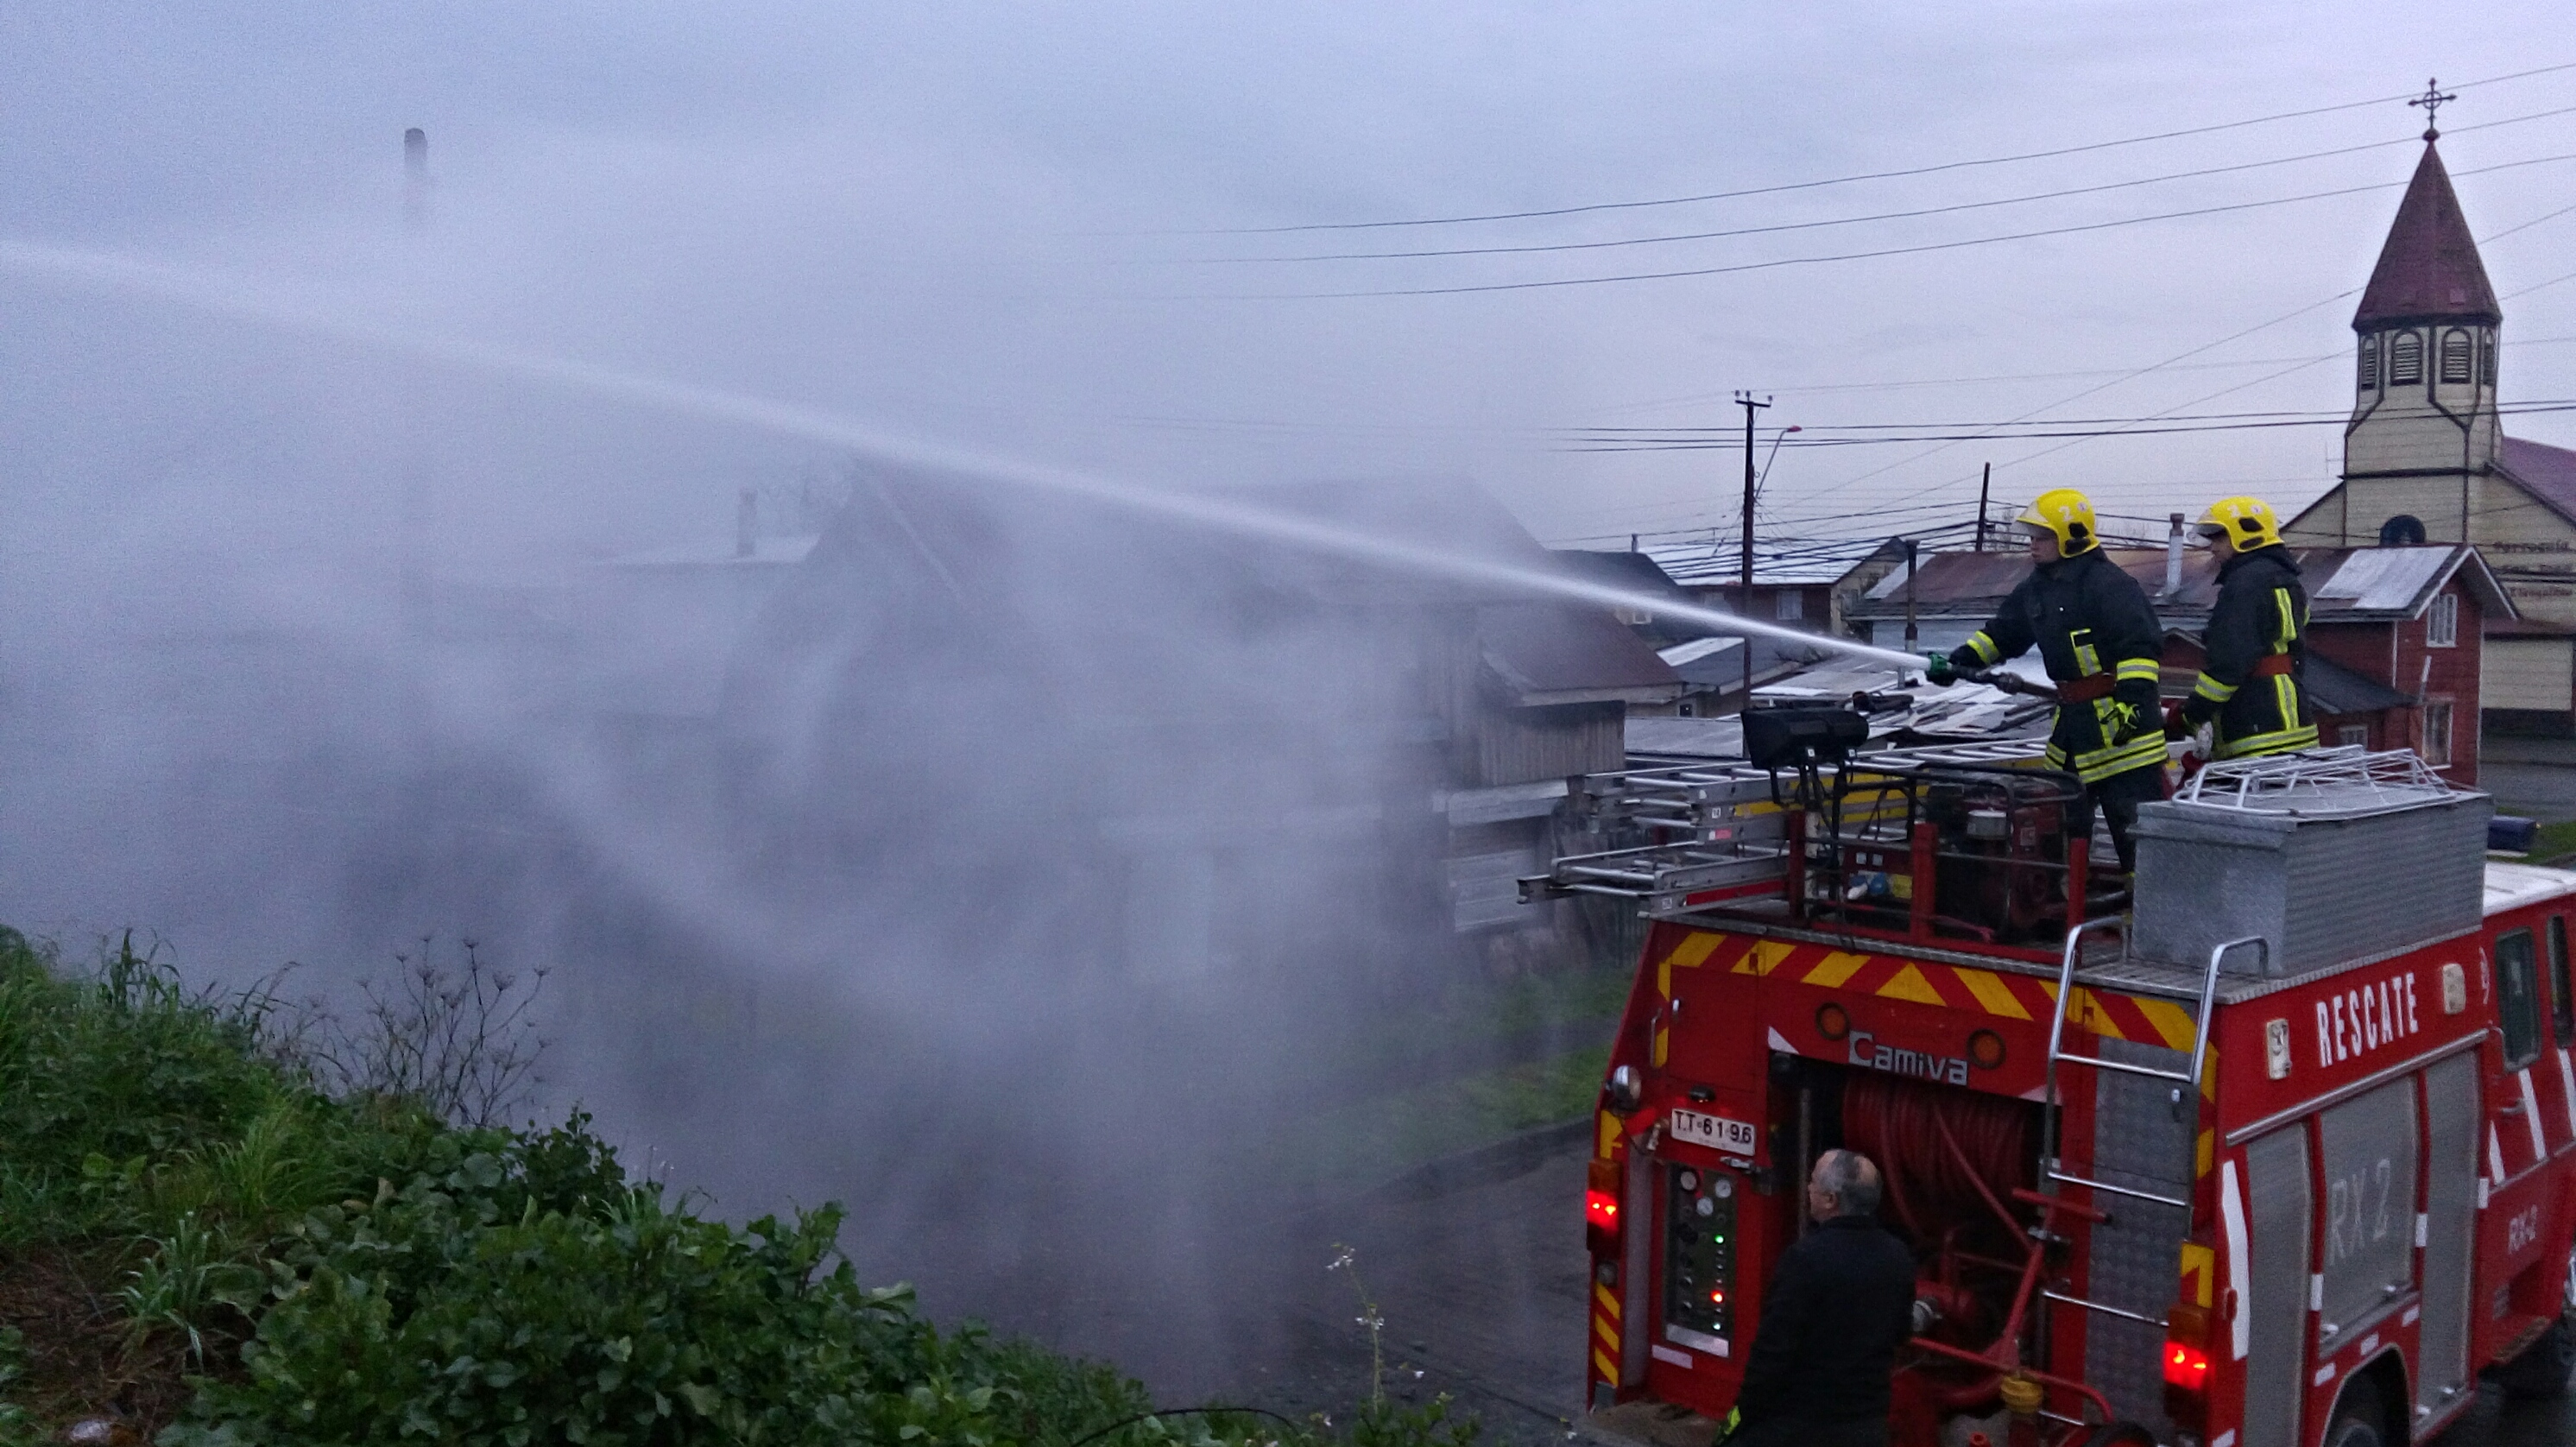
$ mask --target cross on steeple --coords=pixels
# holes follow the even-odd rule
[[[2436,79],[2428,79],[2427,92],[2407,102],[2410,106],[2423,108],[2427,116],[2427,129],[2423,138],[2429,142],[2438,138],[2438,131],[2434,124],[2435,115],[2440,105],[2456,99],[2456,95],[2440,92]]]

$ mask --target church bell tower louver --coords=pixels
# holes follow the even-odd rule
[[[2358,340],[2354,409],[2346,429],[2342,543],[2472,541],[2483,483],[2494,472],[2499,436],[2496,381],[2500,308],[2428,126],[2422,155],[2352,322]]]

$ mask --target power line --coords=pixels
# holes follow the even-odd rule
[[[2218,215],[2401,188],[2405,182],[2380,182],[2302,194],[1947,241],[1849,252],[1779,258],[1718,266],[1518,281],[1336,291],[1219,294],[1175,299],[1257,301],[1368,299],[1510,292],[1694,278],[1799,266],[1884,258],[2115,229],[2161,221]],[[2454,176],[2470,176],[2576,159],[2576,153],[2563,153],[2454,172]]]
[[[2100,368],[2021,374],[1996,374],[1852,383],[1794,384],[1765,389],[1783,397],[1834,392],[1892,390],[1949,387],[2009,382],[2063,380],[2140,375],[2134,369]],[[2227,370],[2313,361],[2319,358],[2277,356],[2222,362],[2175,364],[2160,369],[2170,371]],[[1602,410],[1613,413],[1715,400],[1721,393],[1705,393],[1646,401],[1614,404]],[[2507,348],[2576,343],[2576,335],[2537,338],[2504,338],[2500,344]],[[2537,219],[2544,220],[2576,210],[2573,206]],[[1812,428],[1831,424],[1804,424]]]
[[[2114,436],[2152,436],[2341,425],[2349,421],[2348,410],[2332,414],[2249,421],[2158,426],[2141,425],[2161,418],[2138,419],[2134,425],[2013,433],[1978,431],[1946,434],[1802,440],[1788,445],[1799,448],[1832,448],[1928,442],[1957,442],[1987,440],[2003,442],[2064,439],[2086,440]],[[1727,450],[1729,444],[1718,438],[1573,440],[1575,444],[1555,449],[1567,453],[1642,452]],[[2500,407],[2498,415],[2529,415],[2576,411],[2576,399]]]
[[[2214,124],[2065,147],[1807,181],[1675,197],[1594,203],[1506,212],[1354,222],[1308,223],[1263,227],[1214,228],[1128,233],[1134,235],[1253,235],[1465,224],[1553,217],[1596,212],[1685,205],[2024,162],[2221,132],[2412,99],[2413,91]],[[2576,68],[2574,61],[2461,83],[2456,89],[2468,89]]]
[[[2015,196],[1864,215],[1675,234],[1585,241],[1390,251],[1328,253],[1293,256],[1237,256],[1163,259],[1155,264],[1202,265],[1269,264],[1439,258],[1590,251],[1763,235],[1935,216],[2109,192],[2177,181],[2268,168],[2413,144],[2415,137],[2404,137],[2293,155]],[[2576,105],[2456,129],[2456,133],[2576,113]]]
[[[2102,383],[2023,414],[2017,421],[2025,421],[2060,407],[2258,332],[2359,293],[2358,286],[2287,313],[2108,382]],[[2265,383],[2344,355],[2340,352],[2326,354],[2186,402],[2170,410],[2175,411]],[[1810,498],[1839,490],[1935,454],[1957,444],[1946,441],[1916,455],[1862,473],[1809,494]],[[2488,243],[2563,215],[2576,207],[2564,207],[2506,229],[2485,239]],[[2078,438],[2006,461],[2005,467],[2020,465],[2073,447],[2088,439]],[[2576,278],[2576,273],[2569,273],[2510,294],[2506,299],[2522,296]],[[1960,476],[1935,485],[1932,490],[1956,485],[1967,480]]]

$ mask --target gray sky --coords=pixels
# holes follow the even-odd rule
[[[1726,522],[1737,462],[1727,452],[1567,453],[1556,429],[1725,425],[1736,386],[1776,392],[1778,423],[1956,423],[2343,408],[2349,390],[2332,362],[2260,379],[2350,345],[2344,299],[2083,398],[2085,389],[2360,286],[2414,158],[2421,115],[2397,102],[2081,155],[1726,201],[1485,224],[1229,236],[1169,232],[1514,211],[1733,190],[2048,149],[2343,103],[2576,61],[2560,7],[2149,3],[1825,7],[1579,6],[525,7],[15,5],[0,14],[0,236],[173,260],[333,293],[438,330],[779,395],[939,434],[1174,482],[1424,471],[1482,480],[1550,540]],[[1996,461],[1999,497],[2088,484],[2109,509],[2152,515],[2246,487],[2293,506],[2324,485],[2338,433],[2325,427],[2086,442],[1876,446],[1784,452],[1766,503],[1791,533],[1867,532],[1965,517],[1979,461]],[[449,528],[599,548],[721,534],[736,473],[795,466],[796,449],[749,435],[645,429],[592,403],[561,406],[457,456],[448,497]],[[18,369],[117,368],[123,348],[158,357],[183,329],[224,412],[304,407],[241,360],[309,354],[229,324],[188,323],[1,276]],[[2470,129],[2576,103],[2576,69],[2461,90],[2444,146],[2473,226],[2488,235],[2576,202],[2576,160],[2463,176],[2480,167],[2576,153],[2576,114]],[[1577,253],[1298,263],[1217,258],[1598,241],[1912,211],[2372,144],[2359,153],[1943,216]],[[1280,299],[1284,294],[1455,286],[1713,266],[1933,243],[2374,185],[2387,189],[2235,212],[1904,256],[1635,283],[1433,296]],[[2576,396],[2575,282],[2507,300],[2507,401]],[[2496,242],[2487,264],[2506,296],[2563,273],[2576,214]],[[431,133],[438,227],[417,246],[395,236],[401,129]],[[523,507],[531,476],[570,519],[535,531],[462,526]],[[2541,415],[2514,430],[2576,442],[2576,424]],[[305,370],[344,379],[338,353]]]

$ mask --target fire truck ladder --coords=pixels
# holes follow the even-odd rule
[[[1771,805],[1778,787],[1774,772],[1740,760],[1711,760],[1581,776],[1569,783],[1569,806],[1573,816],[1597,827],[1641,827],[1684,836],[1662,842],[1556,858],[1549,873],[1517,880],[1521,903],[1578,894],[1619,896],[1645,901],[1647,914],[1658,917],[1686,910],[1689,898],[1699,891],[1781,878],[1788,853],[1775,816],[1756,820],[1746,808]],[[1863,769],[1935,763],[2012,764],[2033,761],[2032,741],[2016,740],[1884,750],[1853,755],[1849,767]]]
[[[2200,985],[2194,1034],[2187,1070],[2170,1070],[2068,1049],[2065,1031],[2079,991],[2088,983],[2079,970],[2086,933],[2126,923],[2114,917],[2084,922],[2068,932],[2062,957],[2046,1057],[2046,1101],[2057,1105],[2059,1065],[2084,1067],[2167,1083],[2176,1120],[2180,1120],[2188,1102],[2196,1105],[2213,1025],[2215,996],[2224,960],[2232,951],[2251,945],[2260,960],[2268,962],[2268,942],[2258,935],[2222,942],[2211,951]],[[2192,1209],[2187,1187],[2194,1175],[2188,1160],[2177,1177],[2186,1194],[2175,1196],[2078,1175],[2063,1169],[2056,1115],[2047,1124],[2048,1149],[2042,1164],[2051,1197],[2059,1186],[2076,1186],[2098,1194],[2119,1196],[2188,1213]],[[2042,1294],[2052,1301],[2162,1328],[2164,1320],[2106,1303],[2045,1290]]]

